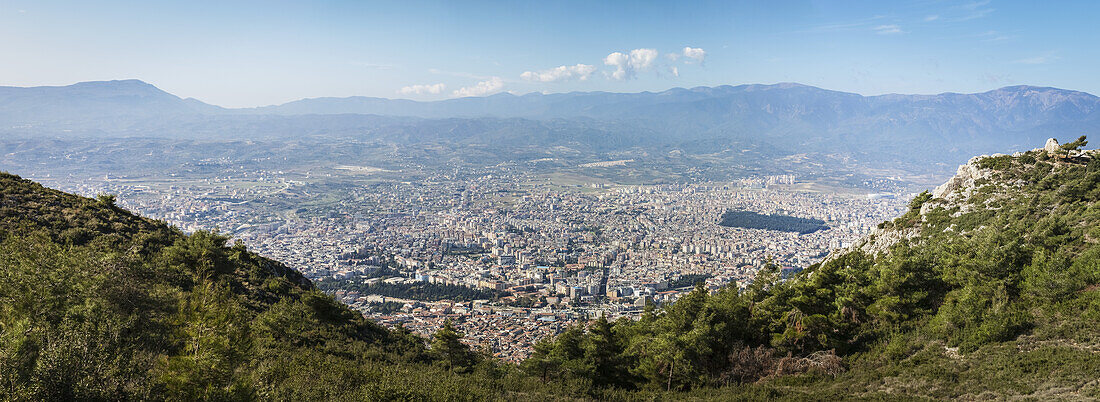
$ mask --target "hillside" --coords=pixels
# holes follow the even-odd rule
[[[597,323],[586,330],[575,329],[539,346],[523,367],[531,375],[592,378],[594,385],[641,390],[634,393],[609,393],[614,397],[679,390],[685,398],[893,399],[904,398],[975,399],[997,398],[1088,399],[1100,397],[1100,264],[1100,160],[1096,151],[1080,151],[1084,138],[1074,143],[1010,155],[975,158],[944,186],[913,199],[910,212],[888,223],[851,249],[839,251],[787,281],[780,281],[775,267],[765,270],[745,292],[730,287],[710,296],[701,286],[666,309],[647,312],[639,322]],[[576,346],[598,343],[598,352]]]
[[[5,173],[0,179],[0,397],[16,400],[122,399],[361,400],[606,399],[985,399],[989,398],[1100,399],[1100,171],[1100,152],[1080,150],[1082,140],[1016,154],[974,158],[943,186],[913,199],[909,213],[887,223],[848,250],[841,250],[783,282],[776,266],[764,270],[747,290],[729,287],[710,295],[701,286],[664,309],[649,309],[638,322],[595,320],[537,344],[534,355],[517,368],[498,364],[457,344],[457,334],[444,329],[429,342],[402,331],[380,328],[316,290],[296,272],[203,231],[188,236],[162,223],[133,215],[114,206],[112,197],[84,198],[55,191]]]
[[[295,270],[247,251],[241,244],[228,246],[224,237],[204,232],[187,235],[158,221],[139,217],[115,207],[111,196],[89,199],[59,192],[5,173],[0,173],[0,400],[381,400],[404,399],[472,400],[500,397],[503,371],[451,338],[436,339],[430,349],[425,340],[403,331],[391,331],[370,322],[318,290]],[[518,380],[516,389],[541,389]]]

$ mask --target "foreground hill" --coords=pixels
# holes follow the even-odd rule
[[[159,221],[139,217],[115,207],[110,196],[89,199],[55,191],[5,173],[0,173],[0,400],[380,400],[403,399],[471,400],[501,397],[504,372],[474,354],[449,339],[430,350],[423,339],[408,333],[382,328],[315,289],[309,281],[287,266],[251,253],[241,245],[227,246],[225,238],[202,231],[188,236]],[[513,388],[539,388],[519,382]]]
[[[534,355],[517,368],[493,363],[456,343],[460,335],[445,329],[428,342],[405,332],[383,329],[322,294],[294,271],[203,231],[187,236],[168,226],[118,209],[109,195],[91,199],[58,192],[11,175],[0,174],[0,397],[17,400],[125,399],[347,400],[622,399],[985,399],[989,398],[1100,399],[1100,160],[1096,151],[1080,151],[1084,138],[1074,143],[1011,155],[975,158],[944,186],[915,198],[908,213],[883,225],[853,248],[839,252],[783,282],[774,266],[764,270],[747,290],[730,287],[709,295],[702,286],[664,309],[649,309],[638,321],[597,319],[537,345]]]
[[[575,329],[539,346],[522,368],[534,376],[591,378],[595,386],[638,390],[603,394],[618,397],[638,396],[637,392],[686,391],[678,396],[714,398],[869,399],[927,398],[946,399],[1026,398],[1043,399],[1100,399],[1100,196],[1100,160],[1096,151],[1079,151],[1083,138],[1075,143],[1006,156],[978,157],[959,169],[959,174],[933,194],[925,193],[913,200],[910,212],[888,223],[851,249],[837,252],[788,281],[780,282],[774,267],[763,271],[745,292],[729,287],[711,296],[700,287],[668,308],[648,312],[638,321],[599,322],[585,330]]]

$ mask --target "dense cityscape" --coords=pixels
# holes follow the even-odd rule
[[[55,180],[53,186],[88,195],[103,193],[117,194],[120,205],[169,222],[186,231],[217,230],[262,254],[293,266],[330,293],[375,321],[430,336],[448,319],[467,335],[464,341],[510,362],[527,358],[534,343],[577,322],[603,316],[613,319],[637,317],[648,303],[664,305],[701,282],[712,292],[726,285],[744,287],[768,261],[788,275],[814,263],[831,250],[843,248],[881,222],[902,212],[906,194],[852,194],[805,191],[795,175],[751,177],[728,182],[648,185],[626,185],[537,177],[510,168],[436,174],[421,180],[363,180],[340,183],[341,190],[315,194],[318,173],[261,172],[196,180],[142,180],[108,176],[82,181]],[[718,225],[724,212],[732,210],[821,220],[826,228],[806,233]],[[288,210],[276,207],[276,200],[297,200],[310,200]],[[378,169],[339,167],[333,170],[369,175]]]

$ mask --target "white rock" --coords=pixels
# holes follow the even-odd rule
[[[1055,138],[1049,138],[1044,146],[1044,150],[1049,153],[1054,153],[1060,150],[1060,145]]]
[[[971,158],[968,163],[960,166],[955,176],[935,189],[932,193],[933,198],[920,207],[920,220],[925,221],[927,216],[934,208],[941,207],[947,209],[959,207],[951,216],[956,218],[977,208],[989,208],[981,205],[974,206],[965,201],[972,195],[978,182],[992,176],[994,172],[989,169],[978,168],[978,161],[991,156],[984,155]],[[903,240],[909,240],[919,237],[921,225],[915,227],[901,228],[873,229],[870,234],[858,240],[849,247],[831,252],[822,262],[831,261],[849,252],[860,250],[870,255],[875,255],[888,252],[890,247]],[[1056,139],[1050,138],[1043,149],[1049,152],[1061,152],[1061,148]],[[1023,180],[1017,180],[1010,184],[1018,187],[1026,185]],[[1090,157],[1097,151],[1080,151],[1081,154]],[[954,232],[958,230],[953,225],[943,231]],[[1012,155],[1018,157],[1024,154],[1019,152]],[[1002,154],[995,154],[992,156],[1002,156]]]
[[[948,195],[957,190],[963,188],[972,187],[976,180],[989,177],[992,172],[987,170],[982,170],[977,166],[977,162],[988,156],[974,157],[966,164],[959,167],[955,176],[936,188],[932,194],[934,198],[947,198]]]

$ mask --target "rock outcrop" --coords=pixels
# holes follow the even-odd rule
[[[1000,154],[995,154],[991,156],[987,155],[978,156],[969,160],[967,164],[961,165],[957,170],[956,175],[943,184],[937,187],[932,193],[933,198],[943,199],[952,198],[964,198],[968,196],[968,190],[973,188],[975,183],[979,180],[987,178],[992,174],[991,170],[980,168],[977,163],[984,158],[1003,156]]]
[[[1062,148],[1058,142],[1055,138],[1051,138],[1047,140],[1047,141],[1043,149],[1048,153],[1055,153],[1057,152]]]
[[[991,177],[993,170],[981,168],[978,162],[983,159],[1003,155],[995,154],[978,156],[971,159],[965,164],[959,167],[955,176],[936,188],[932,193],[932,198],[922,205],[919,212],[919,221],[925,221],[924,217],[933,206],[961,205],[969,198],[978,181]],[[853,251],[859,250],[869,255],[878,255],[886,252],[894,245],[904,240],[908,240],[921,236],[920,224],[912,227],[896,227],[887,225],[875,229],[848,248],[835,251],[825,259],[827,261]]]
[[[981,163],[982,159],[1005,156],[1001,154],[975,156],[969,160],[966,164],[959,166],[955,175],[933,190],[931,199],[921,205],[918,217],[920,222],[926,221],[925,216],[935,208],[946,208],[959,207],[954,216],[972,211],[975,207],[968,202],[974,191],[981,185],[981,181],[992,178],[994,171],[988,168],[983,168]],[[824,261],[832,260],[850,252],[858,250],[870,255],[876,255],[887,252],[891,247],[899,242],[916,238],[921,235],[921,225],[918,224],[910,227],[899,227],[888,224],[875,229],[849,247],[831,252]],[[1062,154],[1064,151],[1056,139],[1050,138],[1043,148],[1032,150],[1031,153],[1044,152],[1050,155]],[[1087,157],[1095,151],[1071,151],[1068,156],[1079,157]],[[1016,153],[1013,157],[1019,157],[1024,153]]]

